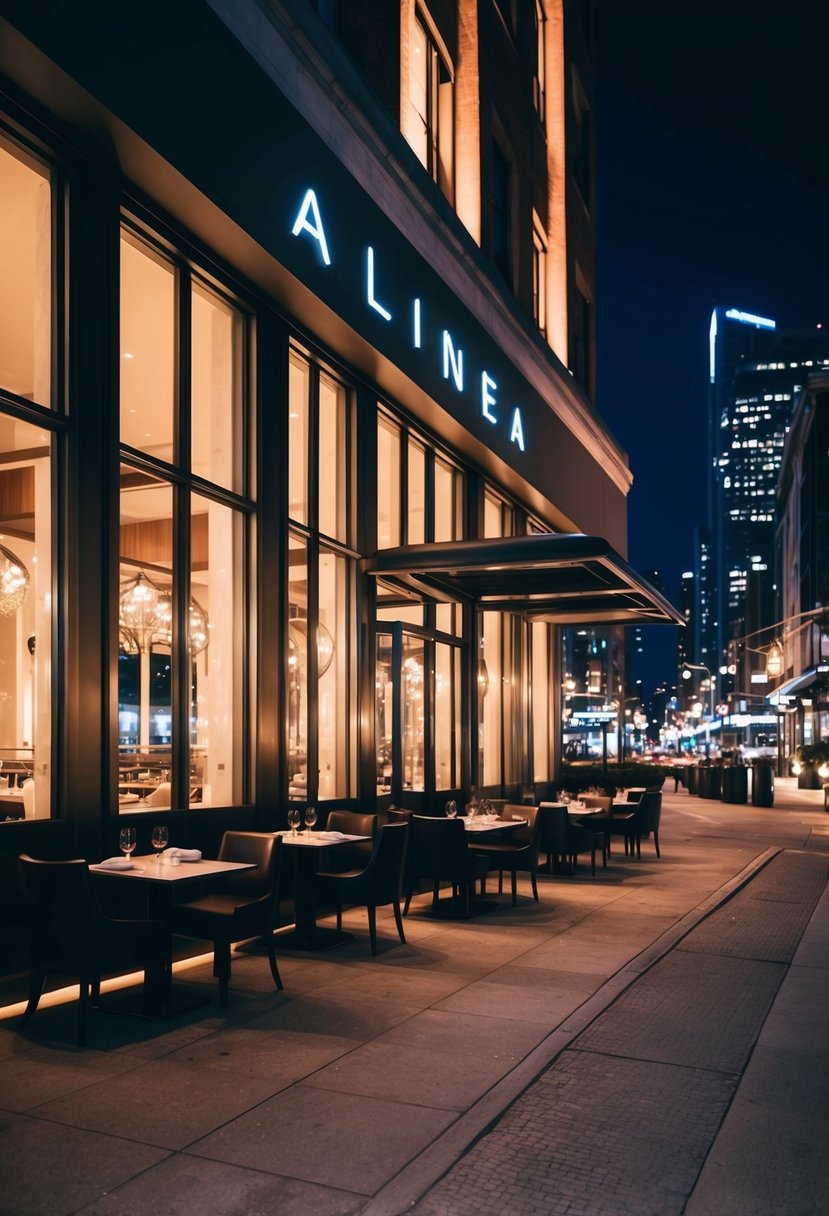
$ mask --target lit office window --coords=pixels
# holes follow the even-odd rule
[[[407,138],[419,159],[450,202],[454,202],[454,87],[451,70],[437,43],[437,39],[419,8],[415,8],[410,33],[409,100]]]
[[[49,170],[10,142],[0,139],[0,259],[3,287],[0,309],[0,388],[21,398],[47,406],[51,405],[52,293],[52,188]]]

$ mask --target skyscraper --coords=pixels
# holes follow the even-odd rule
[[[791,420],[794,400],[810,372],[829,365],[829,335],[824,331],[779,331],[774,320],[719,306],[711,313],[710,338],[708,535],[704,562],[700,554],[700,656],[713,672],[722,664],[729,639],[746,635],[774,620],[774,581],[775,497],[785,439]]]

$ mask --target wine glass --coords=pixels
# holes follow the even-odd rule
[[[134,827],[121,827],[119,834],[119,846],[127,860],[136,847],[136,832]]]
[[[151,837],[152,846],[157,852],[157,860],[160,864],[161,851],[167,847],[169,837],[168,828],[162,825],[153,827]]]
[[[452,819],[456,818],[457,814],[457,804],[455,800],[449,799],[445,805],[445,814],[447,818]]]
[[[300,820],[300,812],[298,808],[291,807],[287,813],[287,820],[290,827],[292,836],[297,836],[297,830]]]
[[[310,835],[317,820],[317,813],[315,807],[311,806],[308,806],[305,811],[304,816],[305,823],[308,834]]]

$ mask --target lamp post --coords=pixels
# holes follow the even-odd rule
[[[682,678],[686,680],[690,679],[694,670],[702,671],[706,673],[709,685],[709,713],[706,725],[706,741],[705,745],[706,753],[706,760],[709,756],[710,750],[710,729],[714,714],[714,679],[709,668],[704,665],[687,662],[683,665]]]

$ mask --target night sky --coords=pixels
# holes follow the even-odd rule
[[[693,527],[705,518],[708,325],[713,306],[724,305],[773,318],[780,328],[809,328],[829,321],[829,91],[825,59],[829,42],[829,3],[796,0],[783,3],[700,0],[689,6],[654,0],[596,2],[597,298],[597,409],[627,454],[635,479],[629,500],[629,559],[637,569],[661,569],[668,598],[677,603],[679,573],[693,566]],[[645,685],[675,680],[675,629],[648,629]]]

